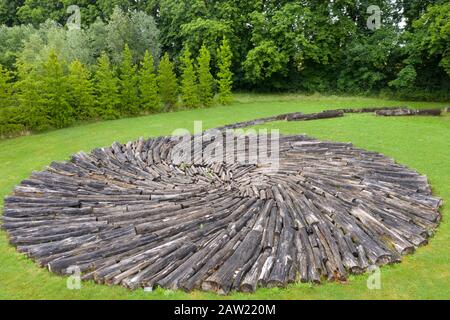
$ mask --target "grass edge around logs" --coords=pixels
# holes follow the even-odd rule
[[[329,283],[323,285],[295,284],[285,289],[260,289],[254,294],[234,294],[224,297],[198,291],[188,294],[183,292],[157,289],[153,292],[136,291],[132,292],[120,287],[113,287],[84,283],[81,290],[67,290],[66,279],[49,273],[18,253],[7,242],[5,233],[0,230],[0,299],[222,299],[394,299],[450,299],[449,285],[450,273],[448,267],[450,256],[448,245],[450,238],[449,208],[450,194],[450,141],[450,118],[448,114],[438,118],[430,117],[397,117],[381,118],[368,115],[347,115],[342,118],[308,122],[276,122],[267,124],[261,127],[277,129],[286,134],[306,134],[321,139],[354,143],[358,147],[380,152],[428,176],[435,195],[444,198],[443,221],[428,246],[421,248],[414,254],[405,258],[401,264],[381,268],[382,290],[368,290],[366,285],[367,275],[352,276],[347,284]],[[230,106],[185,111],[90,124],[7,140],[0,141],[0,171],[1,175],[0,190],[2,200],[16,184],[30,175],[33,170],[39,170],[54,160],[63,160],[79,150],[89,151],[94,147],[110,145],[115,140],[123,142],[143,137],[169,134],[176,128],[192,129],[194,120],[204,120],[204,129],[236,122],[278,114],[298,111],[308,113],[329,109],[381,106],[405,105],[415,108],[443,107],[449,105],[444,103],[424,103],[343,97],[301,97],[285,99],[281,97],[261,98],[255,95],[255,103],[250,99],[238,102]]]

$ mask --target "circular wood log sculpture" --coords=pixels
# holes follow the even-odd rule
[[[81,270],[84,279],[92,279],[99,283],[118,284],[131,288],[160,286],[164,288],[189,290],[200,289],[226,294],[232,290],[251,292],[258,287],[284,286],[297,281],[318,283],[327,280],[346,280],[349,274],[363,273],[369,266],[399,262],[401,256],[424,244],[438,225],[441,200],[433,197],[426,178],[380,154],[355,148],[351,144],[319,141],[305,136],[280,136],[279,141],[279,154],[277,171],[263,163],[239,162],[235,159],[248,150],[248,144],[227,153],[225,162],[197,161],[214,141],[203,141],[200,150],[194,150],[191,163],[180,161],[174,148],[180,144],[167,136],[123,144],[115,143],[109,148],[94,149],[90,154],[78,153],[68,162],[52,163],[45,171],[37,172],[14,189],[14,193],[5,199],[3,228],[7,230],[11,243],[42,266],[47,266],[51,272],[65,274],[75,266]],[[233,143],[243,138],[233,137]]]

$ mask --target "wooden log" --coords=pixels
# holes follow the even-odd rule
[[[417,116],[418,115],[427,116],[441,116],[442,112],[442,110],[440,109],[420,109],[416,111]]]
[[[397,108],[399,109],[387,110],[380,110],[375,113],[378,116],[410,116],[415,114],[416,113],[412,110],[407,108]]]
[[[324,119],[342,117],[345,113],[340,110],[327,110],[329,111],[325,111],[318,113],[299,115],[295,115],[287,118],[288,121],[306,121]]]
[[[409,116],[413,115],[430,116],[440,116],[443,110],[439,109],[422,109],[414,110],[406,108],[397,108],[399,109],[387,110],[380,110],[376,111],[376,115],[381,116]]]

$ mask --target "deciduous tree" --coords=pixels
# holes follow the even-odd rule
[[[108,50],[113,64],[118,64],[122,61],[123,49],[127,43],[134,54],[134,63],[142,60],[146,50],[150,51],[155,58],[160,56],[159,31],[153,17],[143,12],[134,12],[136,11],[127,12],[116,6],[106,26],[107,33],[106,37]]]

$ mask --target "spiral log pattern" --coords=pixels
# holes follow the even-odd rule
[[[382,265],[399,262],[402,255],[411,253],[418,247],[425,244],[439,224],[441,200],[433,197],[426,177],[378,153],[358,149],[347,143],[325,142],[304,136],[280,136],[278,169],[261,161],[236,161],[239,156],[249,151],[248,143],[225,154],[225,161],[210,161],[201,157],[214,141],[202,141],[200,150],[194,150],[189,161],[181,161],[175,147],[181,145],[169,137],[143,139],[125,144],[114,143],[111,147],[75,154],[68,162],[54,162],[42,172],[34,172],[30,178],[23,181],[5,201],[2,227],[7,230],[10,241],[17,249],[54,273],[65,274],[77,267],[83,273],[83,279],[92,279],[99,283],[122,285],[131,289],[157,286],[188,291],[199,289],[225,294],[233,290],[252,292],[258,287],[282,287],[297,281],[317,283],[328,280],[345,281],[349,274],[364,273],[370,265]],[[265,136],[270,144],[274,138]],[[242,138],[235,136],[233,144]]]

